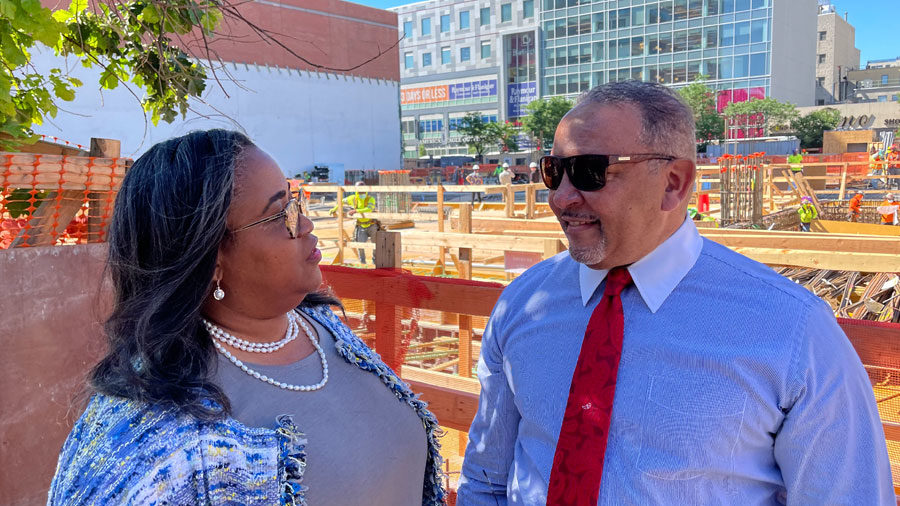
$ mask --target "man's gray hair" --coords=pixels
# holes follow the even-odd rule
[[[635,106],[641,113],[642,129],[639,141],[658,152],[696,161],[696,141],[695,124],[692,110],[685,104],[677,93],[669,87],[655,83],[630,80],[597,86],[581,95],[576,102],[575,108],[587,105],[612,105],[629,104]]]

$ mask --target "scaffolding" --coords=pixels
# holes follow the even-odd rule
[[[762,165],[764,153],[754,153],[748,156],[734,155],[723,155],[719,159],[721,190],[721,222],[723,226],[733,225],[739,223],[747,223],[751,225],[761,225],[763,220],[763,179],[764,171],[759,169]]]

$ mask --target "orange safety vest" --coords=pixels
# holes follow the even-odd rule
[[[894,217],[895,213],[890,214],[882,214],[881,217],[883,223],[894,223]],[[896,206],[900,205],[900,202],[894,201],[884,200],[881,205],[884,206]]]
[[[861,214],[861,206],[862,196],[854,196],[850,201],[849,205],[850,211],[854,214]]]

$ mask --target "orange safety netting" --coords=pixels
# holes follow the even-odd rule
[[[104,241],[116,194],[131,159],[21,153],[0,153],[0,249],[98,242]]]

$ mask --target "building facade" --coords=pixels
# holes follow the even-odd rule
[[[272,33],[287,49],[262,40],[249,27],[233,21],[220,27],[225,32],[212,41],[211,48],[225,64],[214,63],[216,79],[210,74],[202,100],[192,101],[192,111],[173,123],[148,124],[139,103],[123,85],[114,90],[92,91],[89,84],[77,92],[75,101],[66,104],[54,120],[38,127],[38,133],[87,144],[88,137],[102,137],[122,140],[122,155],[136,157],[156,142],[197,129],[217,127],[242,130],[275,158],[287,176],[328,167],[331,180],[342,183],[345,170],[397,169],[402,167],[399,107],[399,80],[396,13],[337,0],[285,0],[281,2],[261,0],[240,4],[240,13],[256,26]],[[47,51],[34,57],[39,68],[63,67],[65,63]],[[77,67],[71,73],[86,83],[97,83],[100,70]],[[304,56],[310,64],[299,59],[291,52]]]
[[[537,0],[430,0],[392,8],[397,14],[402,39],[400,49],[401,97],[401,118],[405,159],[426,156],[436,157],[469,154],[457,130],[460,121],[467,113],[478,113],[487,122],[506,121],[524,115],[524,106],[537,97]]]
[[[816,56],[816,82],[815,95],[816,105],[828,105],[847,100],[847,84],[843,79],[849,72],[860,69],[860,50],[855,47],[855,28],[848,22],[846,17],[840,17],[829,0],[819,0],[819,13],[817,17]]]
[[[870,61],[864,69],[849,72],[846,77],[847,100],[851,102],[897,102],[900,98],[900,58]]]
[[[416,157],[423,152],[418,145],[437,147],[433,154],[465,154],[465,146],[454,137],[455,119],[474,109],[489,118],[507,122],[525,114],[521,108],[536,97],[575,96],[598,84],[633,79],[682,86],[704,76],[709,86],[718,91],[720,110],[733,101],[769,97],[803,106],[815,104],[816,0],[471,0],[460,2],[433,0],[392,8],[398,15],[399,28],[405,37],[401,44],[401,106],[406,157]],[[497,79],[498,86],[475,98],[459,100],[459,83]]]

